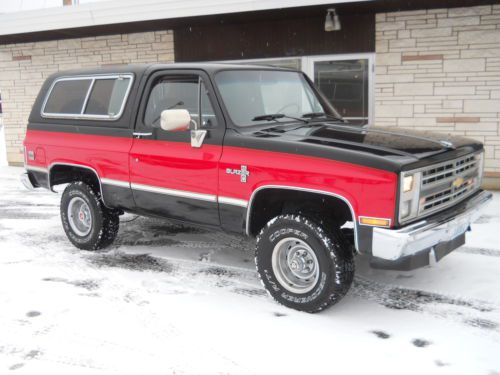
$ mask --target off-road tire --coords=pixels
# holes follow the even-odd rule
[[[65,189],[62,195],[60,207],[60,212],[63,228],[68,238],[76,248],[87,250],[97,250],[102,249],[112,244],[117,235],[119,228],[119,215],[117,211],[109,209],[105,207],[99,193],[96,193],[90,186],[80,181],[69,184]],[[68,207],[71,200],[76,197],[80,198],[88,204],[92,218],[92,222],[90,232],[83,236],[79,235],[72,229],[68,220]]]
[[[327,230],[313,220],[303,216],[289,214],[275,217],[263,228],[257,238],[256,254],[255,259],[257,270],[264,286],[271,296],[279,303],[297,310],[313,313],[318,312],[340,301],[347,293],[352,283],[354,275],[354,264],[352,247],[344,237],[340,229],[335,227]],[[272,256],[277,244],[284,238],[297,238],[305,242],[315,253],[319,266],[320,273],[319,278],[312,290],[305,293],[292,293],[281,284],[273,271]]]

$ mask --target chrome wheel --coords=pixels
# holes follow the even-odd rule
[[[69,224],[72,230],[79,236],[83,237],[89,234],[91,230],[92,226],[92,217],[90,209],[88,205],[81,197],[75,197],[70,200],[67,211]]]
[[[302,294],[309,292],[314,288],[319,279],[320,272],[319,267],[319,263],[315,253],[307,243],[297,238],[288,237],[283,239],[276,244],[273,250],[272,257],[272,265],[273,271],[277,279],[284,288],[293,293]]]

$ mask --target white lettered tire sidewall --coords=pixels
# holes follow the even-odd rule
[[[257,270],[265,287],[274,299],[284,305],[301,311],[316,312],[341,299],[349,288],[352,277],[335,277],[340,273],[353,271],[353,267],[345,267],[344,261],[351,261],[346,251],[336,244],[332,235],[327,233],[316,223],[300,215],[282,215],[273,219],[266,225],[257,238],[256,261]],[[308,244],[316,256],[319,264],[319,279],[309,292],[297,294],[290,291],[280,283],[273,270],[272,261],[272,256],[277,243],[283,239],[289,237],[300,239]],[[339,285],[339,281],[347,280],[349,285]]]

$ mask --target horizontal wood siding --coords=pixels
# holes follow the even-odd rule
[[[322,10],[295,18],[263,19],[245,19],[232,22],[228,20],[202,24],[192,23],[183,27],[175,28],[175,57],[177,62],[248,59],[346,53],[375,52],[375,14],[340,14],[341,30],[334,32],[324,32],[324,26],[326,11]]]

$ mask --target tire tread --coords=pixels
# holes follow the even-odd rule
[[[117,211],[107,208],[104,204],[100,193],[95,191],[90,185],[82,181],[78,181],[69,184],[64,190],[61,201],[61,217],[63,222],[63,226],[69,240],[78,248],[85,250],[99,250],[107,247],[112,244],[118,233],[119,229],[119,216]],[[101,218],[97,236],[92,237],[86,242],[75,242],[68,233],[71,229],[67,228],[64,222],[65,212],[67,208],[65,202],[67,198],[72,190],[78,190],[86,196],[94,207],[90,208],[94,211],[94,214]],[[96,221],[94,218],[93,225],[95,225]]]

